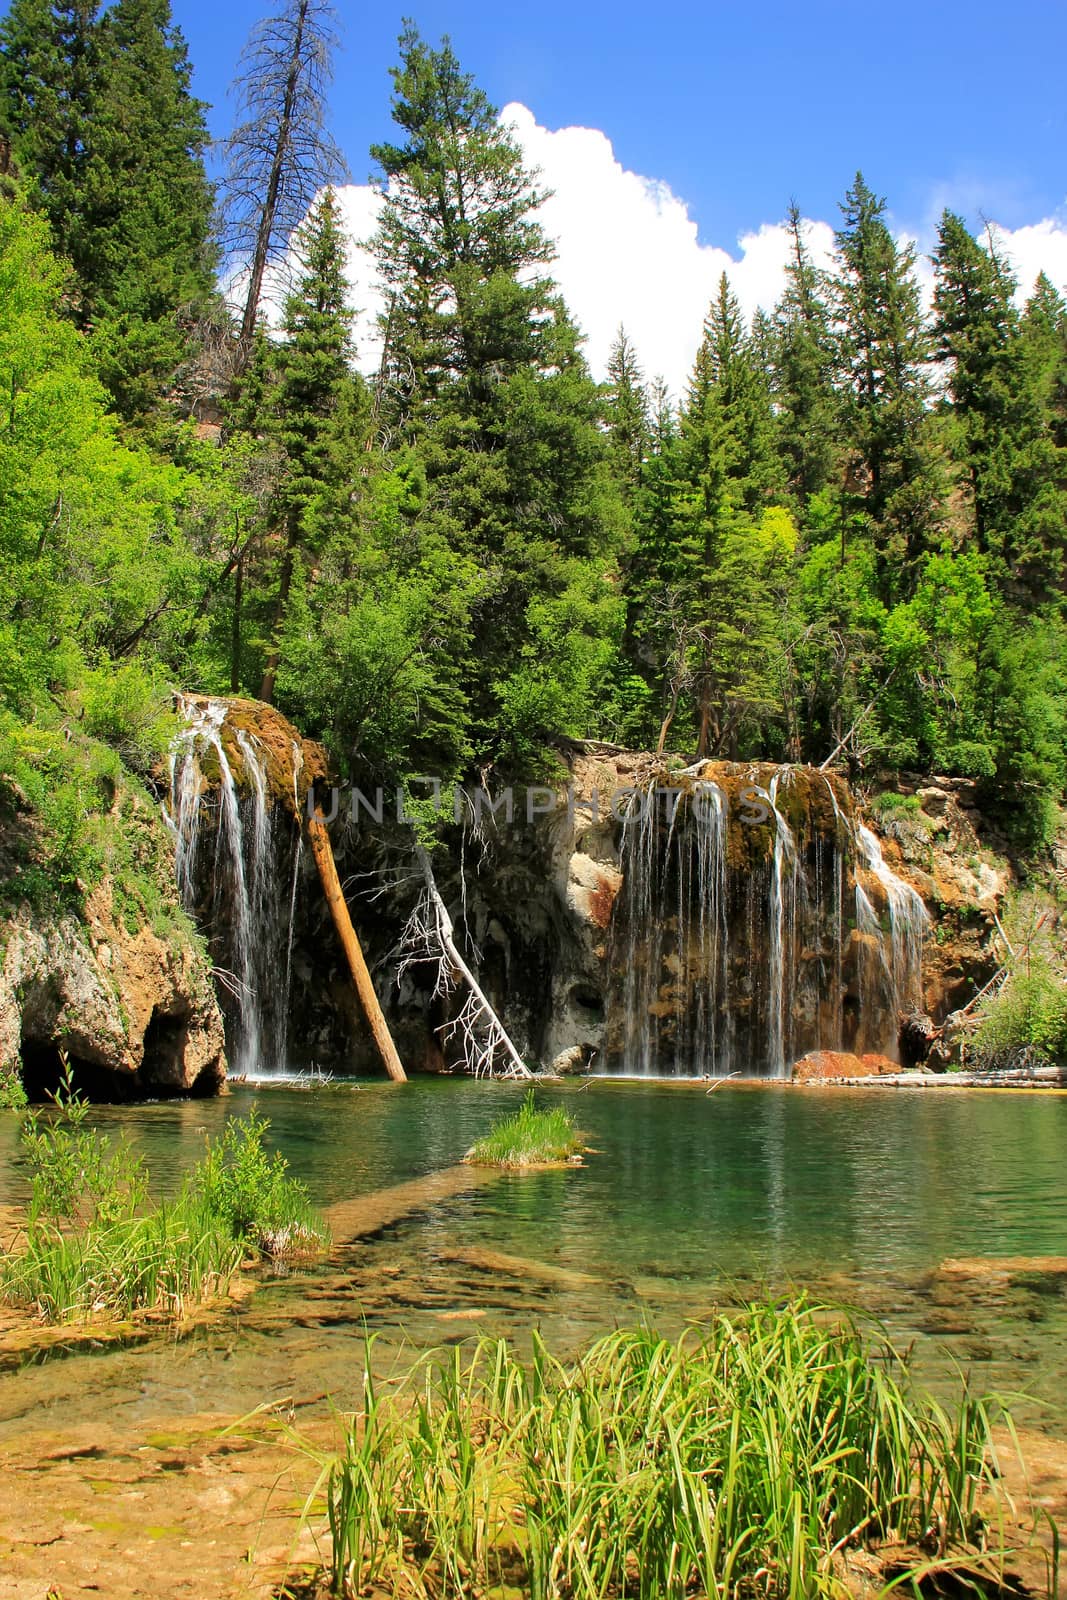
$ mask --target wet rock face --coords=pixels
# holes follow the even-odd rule
[[[983,846],[980,833],[981,819],[973,800],[975,786],[972,780],[939,777],[915,790],[920,806],[917,813],[881,823],[886,859],[919,890],[931,911],[935,926],[923,949],[923,1009],[938,1022],[966,1003],[993,975],[1000,963],[994,946],[997,917],[1013,879],[1009,865]]]
[[[962,799],[949,779],[926,786],[915,848],[880,826],[881,838],[863,826],[845,781],[812,768],[707,762],[689,769],[644,753],[591,751],[575,758],[554,804],[529,816],[519,789],[512,816],[445,826],[433,866],[465,957],[526,1061],[560,1070],[782,1075],[810,1050],[897,1057],[899,1013],[914,1009],[940,1016],[981,963],[984,929],[1002,886],[993,867],[980,860]],[[311,862],[294,824],[311,780],[328,777],[326,757],[278,713],[253,702],[187,702],[192,725],[202,728],[193,768],[175,767],[175,813],[190,801],[178,864],[197,862],[185,901],[208,938],[215,964],[238,975],[243,1003],[227,997],[232,1057],[258,1071],[305,1066],[374,1073],[379,1067]],[[451,1070],[461,1063],[447,1030],[464,996],[437,991],[435,964],[402,959],[397,939],[422,890],[409,828],[397,819],[391,793],[380,816],[370,817],[342,792],[330,836],[349,907],[400,1055],[409,1071]],[[934,937],[922,902],[976,921],[971,945]],[[684,796],[680,806],[661,805],[645,824],[638,803],[651,784]]]
[[[63,1053],[71,1064],[75,1085],[92,1100],[123,1100],[185,1093],[214,1094],[226,1078],[223,1026],[205,958],[192,937],[175,924],[164,938],[143,924],[131,932],[123,918],[115,914],[111,886],[105,883],[88,898],[85,918],[39,919],[24,910],[7,924],[0,983],[0,1070],[20,1072],[29,1097],[39,1100],[58,1086]]]
[[[262,702],[239,697],[213,698],[199,695],[179,695],[177,708],[191,729],[215,707],[220,711],[217,721],[220,747],[240,791],[250,792],[249,750],[258,758],[256,764],[264,782],[268,806],[281,805],[290,815],[303,814],[309,787],[329,777],[329,759],[323,746],[302,736],[283,714]],[[217,787],[221,776],[218,752],[203,750],[200,763],[204,791]]]
[[[822,1082],[893,1074],[900,1070],[898,1064],[881,1055],[870,1053],[860,1056],[849,1052],[829,1051],[814,1051],[805,1055],[794,1065],[793,1076],[797,1082]]]

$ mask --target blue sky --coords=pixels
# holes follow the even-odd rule
[[[352,241],[350,269],[359,361],[370,372],[377,363],[381,295],[371,257],[356,244],[373,234],[379,201],[369,187],[371,143],[392,137],[390,68],[405,12],[433,42],[448,31],[461,62],[512,122],[526,157],[552,193],[540,219],[558,247],[554,275],[581,330],[593,372],[601,377],[617,326],[624,324],[649,377],[661,374],[675,395],[684,391],[708,305],[725,270],[746,314],[773,306],[783,288],[788,242],[780,224],[792,197],[809,220],[808,243],[818,264],[830,264],[839,203],[858,166],[887,203],[897,234],[914,242],[922,291],[930,296],[936,217],[949,204],[978,229],[983,217],[997,225],[1000,251],[1015,267],[1023,300],[1041,269],[1067,292],[1067,118],[1067,0],[1017,0],[1013,7],[978,0],[774,0],[659,0],[542,0],[538,6],[483,0],[402,0],[395,6],[337,0],[342,37],[332,100],[334,130],[349,160],[353,184],[341,193]],[[278,0],[170,0],[190,47],[197,93],[211,104],[211,133],[224,138],[233,117],[227,91],[249,30]]]
[[[1063,88],[1067,45],[1067,5],[1061,0],[1024,0],[1012,6],[944,0],[863,0],[746,4],[739,0],[651,4],[545,1],[534,7],[476,1],[363,6],[340,0],[345,48],[337,66],[334,124],[358,183],[369,173],[368,145],[390,128],[388,74],[404,9],[432,39],[448,30],[461,60],[498,104],[520,100],[549,128],[578,124],[603,130],[625,168],[663,181],[688,204],[703,241],[730,245],[746,230],[779,218],[792,194],[808,215],[832,220],[844,188],[859,165],[902,225],[922,229],[946,200],[974,218],[983,209],[1009,228],[1061,213],[1067,201],[1067,99]],[[224,95],[242,42],[262,9],[256,0],[173,0],[175,15],[189,41],[201,96],[214,103],[213,130],[224,133],[230,112]]]

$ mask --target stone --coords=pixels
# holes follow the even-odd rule
[[[114,909],[112,885],[107,880],[88,896],[84,922],[69,914],[58,919],[23,907],[6,922],[0,980],[0,1070],[21,1071],[32,1095],[56,1086],[62,1053],[69,1058],[77,1084],[93,1098],[122,1099],[188,1092],[215,1093],[224,1081],[226,1065],[223,1023],[203,947],[176,919],[165,939],[144,922],[131,931]]]
[[[596,1052],[589,1043],[575,1045],[559,1053],[552,1061],[549,1070],[553,1075],[562,1076],[578,1074],[587,1070]]]
[[[796,1062],[793,1068],[793,1079],[798,1082],[812,1082],[877,1076],[887,1073],[896,1073],[899,1069],[897,1065],[884,1056],[869,1052],[862,1056],[842,1051],[812,1051]]]

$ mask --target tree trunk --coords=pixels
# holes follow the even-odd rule
[[[240,685],[240,668],[243,592],[243,551],[235,566],[235,577],[232,626],[231,633],[231,693],[235,695],[239,693]]]
[[[300,73],[304,31],[309,0],[302,0],[298,11],[297,27],[277,132],[272,165],[256,238],[242,322],[239,351],[240,367],[242,371],[251,350],[280,193],[281,179],[292,136],[292,124]]]
[[[277,641],[285,619],[292,582],[295,557],[294,552],[294,536],[290,530],[279,583],[279,593],[271,635],[272,645],[266,661],[258,699],[269,705],[272,705],[277,671],[281,658],[281,651]]]
[[[452,967],[454,974],[462,978],[472,997],[479,1016],[488,1029],[490,1058],[494,1048],[499,1047],[510,1061],[507,1076],[529,1078],[534,1075],[522,1059],[494,1009],[455,944],[452,920],[438,889],[429,855],[425,848],[416,840],[415,851],[423,876],[435,920],[435,931],[443,954]]]
[[[384,1017],[356,934],[354,930],[338,876],[327,829],[318,807],[308,821],[308,831],[325,896],[365,1014],[386,1071],[394,1082],[406,1082],[407,1078]]]

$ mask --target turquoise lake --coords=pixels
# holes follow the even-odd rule
[[[261,1402],[289,1399],[296,1408],[357,1399],[366,1333],[377,1334],[375,1360],[481,1334],[505,1334],[522,1342],[537,1325],[561,1353],[617,1323],[648,1320],[669,1333],[719,1307],[757,1295],[806,1293],[876,1317],[937,1389],[953,1385],[961,1367],[978,1387],[1019,1392],[1015,1410],[1039,1426],[1067,1435],[1067,1275],[1022,1261],[1005,1277],[998,1259],[1067,1257],[1067,1096],[948,1090],[822,1090],[724,1084],[709,1094],[704,1084],[595,1080],[538,1089],[539,1097],[565,1101],[592,1147],[582,1168],[493,1176],[468,1192],[407,1202],[401,1213],[349,1245],[340,1240],[323,1266],[274,1279],[215,1324],[187,1335],[52,1355],[0,1371],[0,1427],[42,1422],[41,1407],[105,1405],[140,1415],[187,1409],[245,1413]],[[286,1086],[237,1087],[222,1100],[93,1109],[93,1121],[143,1149],[159,1191],[170,1191],[224,1120],[255,1107],[271,1121],[271,1139],[324,1208],[453,1167],[494,1118],[521,1098],[520,1085],[424,1078],[406,1085],[342,1082],[307,1090]],[[0,1202],[18,1202],[26,1192],[15,1117],[0,1119]]]

